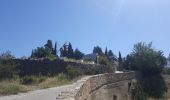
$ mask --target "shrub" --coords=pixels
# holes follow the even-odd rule
[[[142,77],[139,81],[142,88],[145,93],[149,96],[155,98],[161,98],[165,95],[164,94],[167,90],[166,84],[162,76],[163,75],[153,75],[155,76]]]
[[[111,66],[112,64],[111,60],[110,62],[109,59],[106,57],[108,56],[102,55],[100,57],[99,55],[98,62],[98,63],[102,65]]]
[[[144,93],[142,88],[138,82],[134,83],[133,84],[133,89],[131,89],[131,94],[132,100],[147,100],[147,95]]]
[[[67,70],[68,77],[72,79],[78,75],[78,70],[77,69],[72,67],[68,67]]]
[[[34,76],[25,76],[21,79],[21,83],[24,84],[28,85],[30,84],[34,84],[38,81],[37,80]]]
[[[63,81],[67,80],[67,76],[65,74],[61,73],[60,74],[59,73],[57,77],[59,81]]]
[[[1,81],[2,79],[11,78],[16,74],[14,73],[16,73],[14,65],[15,65],[12,60],[8,60],[0,59],[0,77]]]

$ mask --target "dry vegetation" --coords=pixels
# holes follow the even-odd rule
[[[29,76],[21,78],[17,77],[14,79],[1,81],[0,84],[0,96],[5,95],[15,94],[23,92],[31,91],[34,90],[47,88],[59,86],[67,84],[74,82],[80,78],[80,77],[75,78],[71,80],[65,75],[63,74],[59,74],[59,75],[52,77],[40,76],[36,77],[38,76]]]

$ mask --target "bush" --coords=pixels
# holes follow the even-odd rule
[[[131,90],[131,94],[132,100],[147,100],[147,96],[143,91],[142,87],[141,86],[138,82],[134,82],[136,83],[133,83],[133,89]]]
[[[113,66],[112,61],[110,61],[108,57],[106,55],[102,55],[98,57],[98,63],[102,65],[109,66]]]
[[[14,66],[15,64],[14,65],[13,61],[9,60],[0,59],[0,79],[2,80],[3,79],[12,78],[16,73]]]
[[[72,67],[68,67],[67,70],[68,77],[72,79],[77,76],[78,76],[78,70],[77,69]]]
[[[37,81],[37,79],[33,76],[25,76],[21,79],[21,83],[27,85],[31,84],[35,84]]]
[[[66,81],[67,80],[67,76],[65,74],[61,73],[60,74],[59,73],[57,77],[59,81]]]
[[[161,98],[165,95],[164,94],[167,90],[166,84],[162,76],[163,75],[153,75],[155,76],[142,77],[139,81],[142,88],[145,93],[149,96],[155,98]]]

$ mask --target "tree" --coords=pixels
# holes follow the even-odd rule
[[[54,47],[53,54],[56,55],[57,55],[57,42],[56,42]]]
[[[37,49],[32,50],[31,57],[32,58],[46,58],[51,60],[56,59],[57,55],[56,57],[56,54],[54,54],[54,50],[56,49],[53,48],[52,41],[50,40],[48,40],[46,44],[45,43],[44,47],[37,47]]]
[[[8,52],[3,53],[0,55],[0,59],[8,59],[6,60],[10,59],[14,59],[16,57],[12,55],[10,51],[6,51]]]
[[[105,50],[105,55],[108,56],[107,46]]]
[[[119,55],[118,62],[121,63],[122,63],[122,57],[120,52],[119,50]]]
[[[156,50],[152,47],[152,43],[147,44],[142,42],[139,43],[135,45],[134,44],[133,52],[129,55],[130,60],[128,64],[130,64],[127,66],[131,66],[131,69],[136,70],[141,72],[143,76],[144,75],[146,76],[149,75],[159,74],[161,73],[163,69],[165,64],[166,64],[166,58],[164,56],[162,51],[158,51]]]
[[[60,49],[60,57],[65,57],[74,59],[78,59],[77,60],[82,58],[84,55],[79,49],[75,49],[75,51],[72,47],[72,45],[69,41],[69,44],[64,44]]]
[[[75,49],[74,54],[74,58],[78,60],[79,59],[81,59],[84,55],[79,49]]]
[[[104,54],[100,56],[99,55],[98,62],[99,64],[108,66],[112,66],[112,62],[108,60],[110,59],[106,58],[108,57],[106,56]]]
[[[69,42],[68,46],[67,44],[64,44],[60,49],[60,55],[61,57],[74,58],[74,51],[72,47],[72,44]]]
[[[0,81],[1,79],[12,78],[14,75],[15,73],[16,75],[15,64],[13,60],[15,57],[10,53],[12,52],[8,51],[6,52],[1,54],[0,57]]]
[[[119,64],[119,68],[117,69],[122,70],[122,57],[120,51],[119,52],[119,56],[118,60]]]
[[[31,58],[44,58],[48,56],[49,54],[49,52],[46,52],[46,49],[42,47],[37,47],[37,49],[35,49],[32,51]]]
[[[67,57],[68,53],[67,55],[67,45],[65,43],[60,49],[60,57]]]
[[[109,50],[107,56],[108,54],[108,57],[114,56],[113,52],[111,51],[113,50]]]
[[[98,46],[96,46],[95,48],[94,46],[93,53],[97,53],[98,55],[102,55],[103,54],[102,49]]]
[[[130,70],[134,70],[139,72],[140,73],[138,77],[139,77],[137,81],[139,82],[139,85],[141,88],[142,89],[138,92],[143,93],[148,94],[146,96],[157,98],[161,98],[164,94],[166,90],[166,85],[164,80],[162,77],[161,73],[163,69],[165,64],[166,64],[166,59],[164,56],[162,51],[157,50],[156,51],[154,47],[153,49],[152,43],[147,44],[142,42],[135,44],[133,49],[132,53],[127,56],[125,62],[124,62],[127,68],[130,68]],[[136,91],[135,93],[137,93]]]
[[[132,59],[132,58],[128,53],[127,57],[124,58],[122,67],[126,70],[128,70],[132,69],[130,65],[131,65]]]
[[[60,50],[60,57],[64,57],[64,48],[61,47]]]
[[[53,50],[53,47],[52,40],[47,40],[47,44],[44,45],[45,48],[50,48],[48,49]]]
[[[68,49],[68,53],[67,57],[69,58],[73,58],[73,54],[74,52],[72,46],[72,45],[69,41]]]

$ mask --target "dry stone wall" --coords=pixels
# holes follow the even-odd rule
[[[129,88],[128,83],[135,79],[135,72],[128,72],[124,73],[113,73],[103,74],[86,77],[80,80],[74,84],[73,83],[72,87],[67,90],[59,95],[59,97],[57,97],[57,100],[130,100]]]

